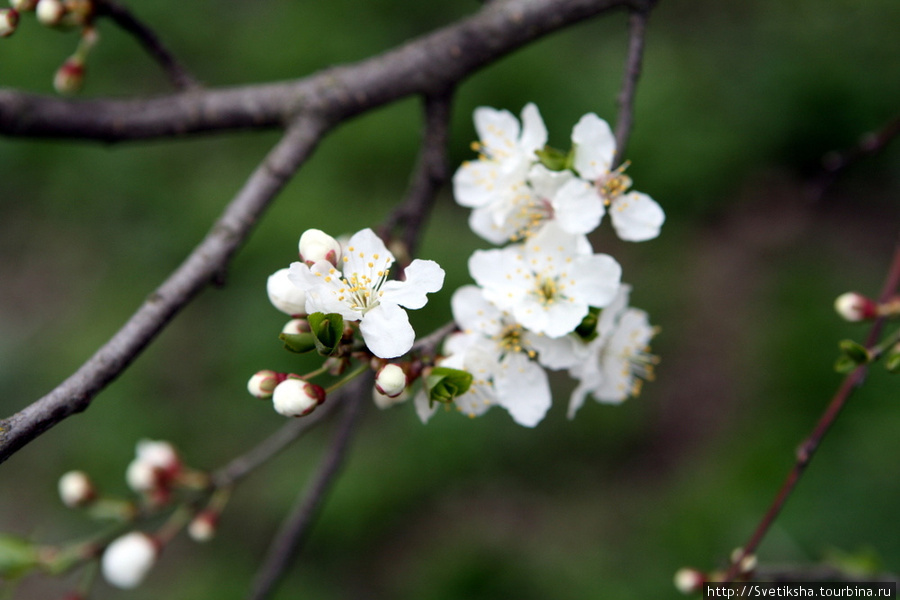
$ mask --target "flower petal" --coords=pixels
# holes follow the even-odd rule
[[[488,107],[478,107],[474,112],[474,120],[479,139],[489,157],[496,160],[501,160],[507,158],[515,153],[520,132],[519,120],[507,110],[499,110]]]
[[[571,138],[575,146],[574,167],[582,178],[593,180],[609,172],[616,150],[616,142],[608,123],[592,112],[583,116],[573,129]]]
[[[360,323],[360,330],[366,345],[373,354],[381,358],[394,358],[402,355],[409,351],[415,341],[415,333],[409,322],[407,313],[395,304],[383,303],[367,311]]]
[[[537,107],[534,103],[528,103],[523,109],[521,114],[522,118],[522,132],[519,144],[521,150],[528,154],[530,158],[534,151],[543,148],[547,141],[548,135],[547,130]]]
[[[443,285],[445,272],[435,261],[416,259],[404,270],[406,279],[402,281],[388,281],[381,288],[382,294],[381,298],[382,302],[392,303],[400,305],[410,309],[420,309],[427,303],[427,294],[439,291]]]
[[[538,364],[531,361],[522,353],[509,353],[504,359],[500,370],[495,374],[494,383],[498,403],[506,409],[518,424],[528,427],[534,427],[543,419],[551,404],[551,394],[546,372]]]
[[[629,192],[616,199],[610,208],[610,215],[613,226],[619,238],[628,241],[644,241],[652,239],[658,236],[662,225],[665,219],[665,215],[660,205],[647,195],[639,192]]]
[[[594,186],[581,179],[572,179],[563,185],[552,198],[551,203],[554,210],[555,218],[561,229],[572,234],[587,234],[594,230],[600,223],[605,212],[604,204]]]

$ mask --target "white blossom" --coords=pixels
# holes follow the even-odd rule
[[[502,310],[510,312],[517,322],[535,333],[541,333],[553,338],[561,337],[573,331],[587,314],[590,306],[603,307],[613,300],[620,284],[621,267],[610,255],[586,253],[584,238],[567,234],[551,221],[526,242],[501,249],[475,251],[469,261],[469,270],[476,282],[483,287],[485,297]]]
[[[156,561],[158,550],[157,543],[146,534],[137,531],[133,531],[118,538],[108,545],[103,554],[101,561],[101,569],[105,579],[112,585],[124,589],[136,588],[143,580]]]
[[[417,259],[405,268],[405,281],[388,281],[388,273],[395,260],[378,236],[370,229],[365,229],[351,236],[341,263],[336,267],[327,261],[319,261],[310,266],[298,261],[290,266],[290,280],[306,293],[306,312],[338,313],[346,320],[360,322],[360,331],[367,346],[374,355],[383,358],[395,358],[405,353],[411,348],[416,336],[403,307],[417,310],[427,303],[427,294],[438,291],[443,286],[444,272],[434,261]]]

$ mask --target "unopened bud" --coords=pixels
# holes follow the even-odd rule
[[[10,3],[13,9],[19,12],[25,12],[34,10],[38,3],[38,0],[10,0]]]
[[[674,585],[682,594],[689,595],[694,593],[700,590],[704,583],[704,575],[696,569],[690,568],[682,568],[675,573],[674,580]]]
[[[307,319],[293,319],[287,322],[282,329],[282,333],[287,334],[297,334],[310,333],[311,330]]]
[[[280,374],[274,371],[268,370],[261,370],[252,376],[248,382],[248,390],[252,396],[262,399],[266,399],[271,397],[277,385],[284,380],[284,376],[279,376]]]
[[[136,588],[143,580],[155,563],[159,549],[158,543],[145,533],[134,531],[120,537],[110,543],[104,552],[101,561],[101,567],[104,577],[111,585],[124,589]]]
[[[836,312],[844,319],[851,322],[858,322],[864,320],[874,319],[878,314],[878,306],[874,301],[856,292],[848,292],[841,295],[836,299],[834,304]]]
[[[316,229],[309,229],[302,234],[299,241],[299,250],[300,258],[310,266],[319,261],[325,260],[336,266],[340,262],[342,255],[342,251],[340,243],[334,238],[320,230]]]
[[[377,373],[375,380],[375,387],[380,393],[391,398],[399,396],[405,389],[407,385],[407,378],[405,373],[402,368],[397,365],[392,363],[385,364]]]
[[[58,489],[61,500],[67,506],[73,508],[87,505],[96,499],[96,491],[92,482],[86,473],[77,470],[65,473],[60,479],[58,483]]]
[[[19,19],[19,13],[14,9],[0,9],[0,38],[11,36],[15,31],[17,27]]]
[[[83,84],[85,73],[85,65],[83,60],[77,56],[72,56],[65,60],[55,74],[53,82],[54,88],[58,93],[66,95],[77,93],[81,88]]]
[[[130,488],[137,492],[149,493],[160,489],[165,490],[181,470],[182,465],[179,456],[172,445],[164,441],[140,440],[136,447],[136,457],[129,465],[126,471],[126,480]]]
[[[194,540],[198,542],[205,542],[211,540],[215,535],[218,526],[219,514],[211,510],[204,510],[199,512],[189,524],[187,530],[189,536]]]
[[[52,27],[60,24],[66,13],[66,8],[61,0],[39,0],[36,6],[36,15],[39,22],[44,25]]]
[[[268,278],[267,283],[267,292],[270,302],[280,311],[292,316],[297,315],[306,314],[306,296],[305,291],[297,286],[288,278],[289,268],[284,268],[277,271]]]
[[[325,392],[322,387],[300,379],[290,378],[277,385],[272,397],[275,410],[282,415],[289,417],[297,417],[304,416],[310,413],[325,400]]]
[[[745,553],[743,548],[735,548],[731,555],[731,562],[738,564],[738,567],[741,574],[747,574],[753,571],[756,567],[758,562],[756,556],[751,553]]]
[[[382,394],[376,387],[373,387],[372,392],[373,401],[379,409],[385,410],[408,400],[409,396],[408,388],[404,389],[399,395],[393,397]]]

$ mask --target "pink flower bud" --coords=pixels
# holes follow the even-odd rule
[[[159,550],[158,542],[146,534],[138,531],[133,531],[118,538],[108,545],[103,554],[101,561],[101,568],[105,579],[113,586],[125,589],[136,588],[143,580],[155,563]]]
[[[334,238],[320,230],[316,229],[309,229],[302,234],[299,241],[299,250],[300,258],[310,266],[319,261],[325,260],[336,266],[342,258],[342,249],[340,243]]]
[[[390,398],[394,398],[400,396],[407,386],[407,378],[405,373],[402,368],[395,364],[387,363],[377,372],[375,380],[375,387],[380,393]]]
[[[262,399],[266,399],[271,397],[277,385],[285,380],[285,375],[269,370],[261,370],[252,376],[248,383],[248,390],[252,396]]]
[[[19,13],[14,9],[0,9],[0,38],[11,36],[16,30],[19,19]]]
[[[836,299],[834,304],[836,312],[844,319],[851,322],[857,322],[876,318],[878,314],[878,306],[874,301],[856,292],[848,292],[841,295]]]
[[[293,417],[305,416],[310,413],[325,400],[325,392],[322,387],[300,379],[288,378],[276,387],[273,394],[273,404],[276,411],[284,416]]]
[[[96,497],[96,491],[94,486],[87,474],[81,471],[71,471],[64,474],[60,479],[58,483],[58,489],[62,502],[67,506],[73,508],[87,505],[93,501]]]
[[[289,269],[283,268],[271,275],[267,281],[267,292],[270,302],[280,311],[292,316],[297,315],[306,314],[305,304],[306,302],[306,296],[305,291],[294,284],[288,277]]]
[[[56,73],[53,81],[54,89],[61,94],[74,94],[80,90],[84,81],[85,67],[83,60],[75,55],[66,59]]]

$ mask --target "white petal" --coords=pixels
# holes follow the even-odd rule
[[[587,234],[594,230],[600,223],[605,212],[605,207],[595,187],[587,182],[580,179],[572,179],[562,186],[552,198],[551,203],[553,207],[556,220],[564,231],[574,234]]]
[[[427,294],[439,291],[443,285],[445,272],[435,261],[416,259],[404,270],[406,279],[402,281],[388,281],[381,288],[383,302],[398,304],[410,309],[420,309],[427,303]]]
[[[482,160],[464,162],[453,176],[453,189],[456,202],[462,206],[469,207],[476,207],[485,205],[492,201],[499,190],[504,185],[500,165],[494,161]]]
[[[628,241],[645,241],[657,237],[665,219],[665,215],[661,207],[651,198],[647,195],[639,192],[630,192],[616,199],[610,209],[610,216],[617,235],[622,239]]]
[[[518,424],[528,427],[534,427],[543,419],[551,404],[551,394],[546,373],[538,364],[531,361],[525,355],[518,353],[509,353],[503,362],[503,369],[495,375],[495,388],[498,404],[506,408],[512,417]]]
[[[451,299],[451,307],[454,320],[464,333],[475,332],[490,336],[500,331],[502,326],[500,322],[502,312],[485,299],[481,289],[473,285],[468,285],[459,288],[455,291]]]
[[[367,312],[360,322],[360,330],[366,345],[373,354],[381,358],[394,358],[402,355],[409,351],[415,341],[415,333],[409,322],[407,313],[397,305],[382,303]]]
[[[321,261],[310,267],[300,262],[292,262],[288,276],[291,282],[305,290],[306,296],[305,312],[310,314],[316,312],[341,314],[344,319],[355,321],[361,318],[361,313],[351,309],[348,303],[340,300],[341,292],[340,274],[328,261]]]
[[[507,222],[496,223],[494,216],[494,211],[492,206],[481,206],[473,209],[468,219],[470,228],[483,239],[494,244],[500,245],[511,239],[516,232],[515,225]]]
[[[438,406],[438,402],[432,405],[429,401],[428,396],[422,389],[416,395],[414,399],[414,405],[418,416],[424,425],[427,423],[437,410]]]
[[[618,262],[610,256],[605,254],[595,254],[586,256],[580,256],[575,260],[572,270],[572,296],[579,300],[586,302],[589,306],[604,307],[610,304],[616,297],[620,285],[622,269]]]
[[[386,247],[383,241],[370,229],[366,228],[354,234],[347,243],[347,249],[342,260],[344,278],[350,281],[353,275],[361,276],[365,275],[371,279],[377,281],[379,271],[388,271],[395,260],[393,255]]]
[[[289,277],[290,270],[287,268],[283,268],[270,275],[267,281],[267,294],[271,303],[280,311],[290,315],[294,315],[305,313],[306,295],[302,287],[295,284]]]
[[[522,114],[522,130],[521,139],[519,143],[520,148],[531,158],[534,151],[543,148],[546,144],[548,135],[547,130],[536,105],[532,103],[528,103],[523,109]]]
[[[584,179],[594,180],[610,171],[616,148],[615,139],[608,123],[591,112],[583,116],[573,129],[571,138],[575,146],[574,167]]]
[[[515,272],[518,265],[521,261],[519,258],[520,246],[511,246],[505,249],[483,250],[476,250],[469,259],[468,264],[470,274],[476,282],[484,288],[484,297],[502,309],[510,308],[520,299],[523,286],[527,285],[527,281],[506,277]]]
[[[544,335],[529,334],[526,339],[528,345],[538,352],[538,362],[545,367],[552,369],[567,369],[582,362],[585,358],[585,344],[571,335],[555,338]]]
[[[516,117],[506,110],[499,110],[488,107],[477,107],[474,113],[474,120],[479,139],[490,158],[501,160],[510,156],[515,153],[520,131],[520,126]]]

